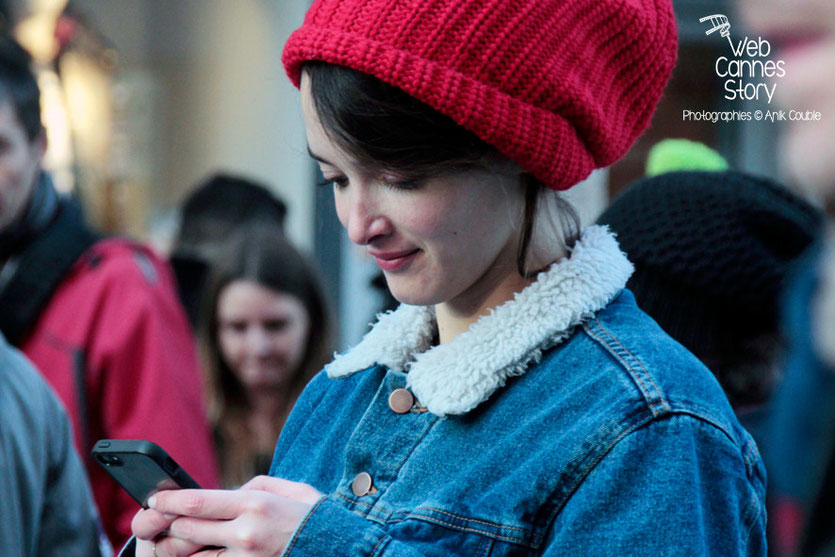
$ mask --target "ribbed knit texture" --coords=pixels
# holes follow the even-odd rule
[[[624,155],[647,125],[671,72],[676,56],[676,29],[671,3],[667,0],[318,0],[312,5],[301,28],[293,33],[284,48],[283,63],[294,85],[299,86],[301,64],[312,59],[347,66],[395,85],[478,135],[554,189],[565,190],[585,178],[593,169],[609,165]]]
[[[783,187],[767,179],[737,172],[682,171],[663,174],[636,182],[621,194],[597,221],[609,225],[636,270],[627,285],[635,294],[639,305],[671,335],[699,356],[713,351],[719,343],[734,345],[778,328],[781,290],[797,256],[809,246],[818,232],[822,216],[816,209]]]

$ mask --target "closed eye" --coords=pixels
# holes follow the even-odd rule
[[[416,190],[419,186],[419,182],[414,180],[410,180],[392,181],[385,180],[382,182],[385,187],[396,190]]]
[[[247,327],[247,323],[244,321],[228,321],[221,324],[221,328],[231,331],[235,333],[242,333],[246,331]]]
[[[338,189],[342,189],[348,185],[348,178],[344,176],[336,176],[338,177],[326,178],[316,184],[323,187],[332,185]]]
[[[289,324],[290,324],[288,319],[270,319],[264,321],[263,326],[265,330],[272,332],[278,332],[288,328]]]

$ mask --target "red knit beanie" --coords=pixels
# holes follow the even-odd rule
[[[290,36],[283,53],[283,63],[293,83],[299,87],[301,66],[305,61],[319,60],[346,66],[376,77],[407,92],[472,131],[555,190],[566,190],[586,177],[593,169],[610,165],[624,155],[647,125],[676,61],[676,28],[670,0],[315,0],[302,26]]]

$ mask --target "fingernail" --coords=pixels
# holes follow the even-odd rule
[[[165,513],[163,515],[166,520],[173,520],[178,517],[177,516],[177,515]]]
[[[147,501],[149,508],[155,508],[156,502],[156,495],[152,495]]]

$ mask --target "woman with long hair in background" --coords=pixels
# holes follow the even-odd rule
[[[204,297],[199,336],[207,382],[209,412],[220,463],[223,485],[228,488],[240,486],[254,476],[268,473],[278,435],[295,401],[307,383],[332,356],[330,319],[319,279],[311,263],[281,235],[281,231],[273,226],[260,225],[245,228],[228,242],[216,259]]]

